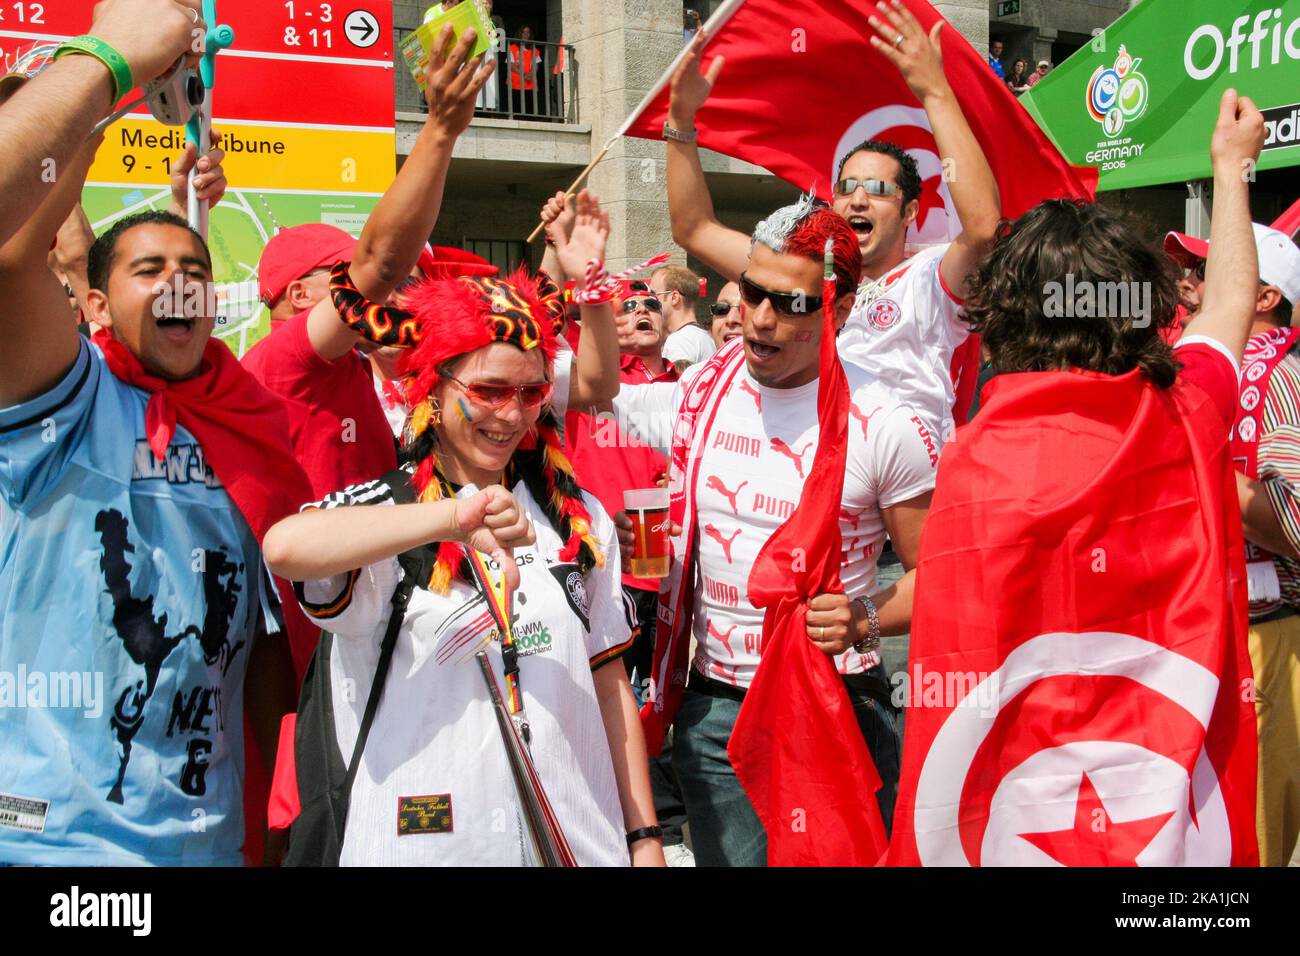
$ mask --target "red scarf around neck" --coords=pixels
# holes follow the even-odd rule
[[[91,340],[101,348],[110,371],[123,382],[150,393],[145,418],[145,434],[154,456],[163,461],[178,422],[194,435],[212,467],[260,543],[271,526],[311,499],[310,483],[290,449],[288,423],[282,403],[242,368],[225,343],[211,338],[205,347],[200,374],[183,381],[168,381],[148,373],[134,355],[106,330],[99,330]]]

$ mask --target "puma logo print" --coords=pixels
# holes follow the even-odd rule
[[[704,528],[705,534],[717,541],[722,548],[728,564],[732,563],[731,550],[731,546],[743,529],[736,529],[734,533],[728,538],[724,538],[721,532],[713,524],[706,524]]]
[[[762,410],[762,395],[752,388],[747,381],[742,380],[738,386],[740,390],[745,392],[751,396],[755,402],[757,412],[761,414]]]
[[[737,500],[737,496],[743,488],[749,482],[745,481],[738,485],[734,492],[728,490],[719,477],[711,475],[706,482],[706,487],[717,491],[728,500],[734,514],[738,515]]]
[[[803,455],[815,444],[810,441],[798,453],[794,452],[786,442],[779,438],[772,438],[771,443],[771,448],[791,460],[794,464],[799,478],[804,479],[802,460]]]
[[[871,412],[865,415],[861,411],[855,404],[851,402],[849,412],[852,417],[860,421],[864,440],[868,437],[868,423],[871,417],[877,412],[881,410],[884,406],[878,406]]]
[[[849,512],[841,507],[839,514],[840,519],[848,524],[856,531],[862,516],[862,512],[855,514]]]
[[[722,643],[726,649],[729,656],[734,657],[734,653],[730,645],[730,639],[735,630],[738,625],[734,624],[724,633],[716,628],[710,620],[706,622],[708,634]]]

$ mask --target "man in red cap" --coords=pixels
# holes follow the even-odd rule
[[[309,309],[328,296],[328,272],[336,263],[352,260],[358,241],[339,227],[326,224],[310,223],[281,230],[272,237],[264,248],[258,267],[260,300],[270,311],[271,328],[273,332],[289,319]]]
[[[1300,518],[1300,331],[1291,327],[1294,304],[1300,300],[1300,250],[1286,233],[1258,224],[1253,225],[1260,272],[1254,319],[1243,359],[1238,409],[1231,436],[1246,543],[1250,620],[1249,639],[1259,740],[1257,826],[1261,865],[1286,866],[1293,854],[1300,831],[1300,667]],[[1172,232],[1165,237],[1165,252],[1189,272],[1195,298],[1203,296],[1209,245],[1207,241]]]

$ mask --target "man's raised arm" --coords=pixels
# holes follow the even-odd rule
[[[96,56],[64,54],[0,107],[0,141],[7,145],[0,153],[0,194],[6,198],[0,206],[0,244],[11,238],[52,192],[59,178],[78,156],[97,123],[107,114],[118,98],[137,85],[158,77],[183,55],[194,56],[195,32],[207,30],[200,17],[200,0],[107,0],[97,5],[88,35],[97,40],[106,59],[117,63],[121,80]]]
[[[871,37],[873,47],[898,67],[908,85],[926,111],[940,157],[953,174],[946,179],[962,229],[945,253],[940,268],[944,283],[959,296],[966,297],[966,281],[991,248],[1001,219],[1000,194],[994,175],[945,75],[942,61],[941,34],[948,27],[941,19],[927,35],[911,11],[896,3],[889,9],[882,3],[876,6],[882,17],[872,16],[869,21],[880,35]]]
[[[737,281],[748,264],[750,241],[743,233],[725,226],[716,217],[696,144],[667,139],[667,178],[669,209],[673,241],[730,281]],[[702,28],[694,37],[687,54],[672,78],[668,125],[682,134],[695,134],[695,114],[707,98],[725,62],[723,57],[714,57],[706,74],[701,71],[702,49],[711,37]]]
[[[349,273],[358,290],[372,302],[384,302],[402,280],[409,276],[437,221],[455,141],[469,125],[479,91],[494,73],[494,62],[481,69],[482,56],[466,61],[474,40],[474,31],[467,29],[453,49],[447,50],[452,28],[445,25],[432,51],[424,85],[429,115],[406,162],[369,217],[357,245]],[[328,296],[314,307],[307,321],[308,336],[315,351],[326,360],[337,359],[355,347],[358,334],[343,323]]]
[[[1248,98],[1241,97],[1231,88],[1222,95],[1219,117],[1210,144],[1214,181],[1210,249],[1206,265],[1206,282],[1200,310],[1184,331],[1184,337],[1203,335],[1221,342],[1240,363],[1255,314],[1259,273],[1258,256],[1250,218],[1248,175],[1260,153],[1264,137],[1263,116]]]

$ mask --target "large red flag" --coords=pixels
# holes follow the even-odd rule
[[[848,385],[836,351],[833,319],[834,279],[825,281],[818,395],[819,438],[811,471],[795,511],[761,549],[748,579],[748,600],[764,610],[762,659],[742,705],[728,745],[728,757],[767,834],[768,865],[874,865],[886,849],[887,837],[875,795],[881,783],[855,718],[847,692],[833,662],[808,639],[805,626],[806,600],[821,593],[844,593],[839,574],[841,537],[838,524],[847,452]]]
[[[875,34],[867,18],[877,11],[869,0],[845,0],[832,4],[814,0],[732,0],[710,19],[708,29],[714,34],[703,56],[705,65],[716,55],[726,56],[726,64],[696,120],[700,145],[763,167],[803,189],[829,200],[836,163],[854,146],[868,139],[889,140],[915,155],[924,184],[920,212],[910,243],[925,245],[949,241],[961,231],[926,114],[895,66],[869,44]],[[1097,170],[1072,168],[980,55],[950,24],[942,33],[945,74],[998,182],[1004,215],[1015,219],[1046,198],[1094,196]],[[669,92],[666,85],[649,97],[625,129],[631,135],[659,139],[668,113]],[[927,32],[941,17],[926,0],[903,0]]]
[[[1180,385],[1163,392],[1137,371],[1118,376],[1073,371],[1001,375],[986,386],[980,414],[944,449],[937,488],[921,541],[908,677],[910,701],[898,806],[888,862],[901,865],[1219,865],[1257,863],[1254,823],[1256,734],[1246,644],[1246,592],[1241,523],[1224,423],[1203,392]]]

